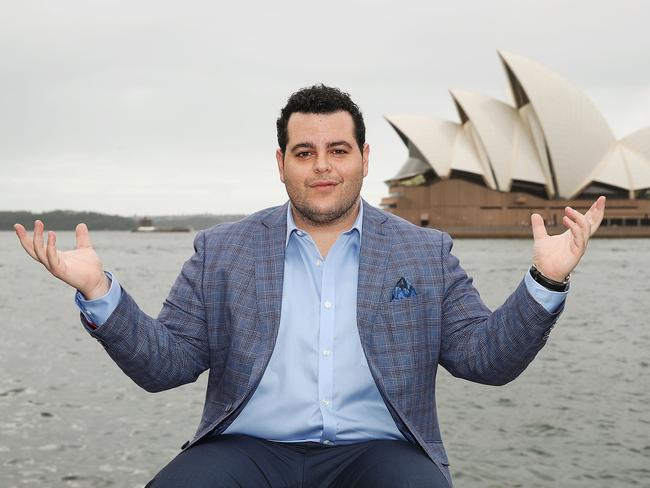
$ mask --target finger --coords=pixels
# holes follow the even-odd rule
[[[533,236],[535,240],[544,238],[548,236],[544,223],[544,221],[540,214],[535,213],[531,215],[531,224],[532,228]]]
[[[580,228],[584,233],[585,241],[587,240],[591,234],[591,225],[587,218],[581,213],[574,209],[570,207],[566,207],[565,211],[569,218],[577,223]]]
[[[44,225],[42,221],[36,220],[34,224],[33,244],[34,250],[40,262],[49,269],[49,265],[46,254],[45,249],[43,238]]]
[[[93,246],[90,240],[88,228],[85,223],[81,223],[76,226],[76,249],[84,248],[88,248]]]
[[[571,232],[573,239],[574,245],[582,252],[584,249],[584,234],[582,230],[578,224],[574,221],[570,219],[566,214],[563,218],[563,224],[568,227]]]
[[[50,270],[53,274],[57,275],[60,268],[60,261],[56,247],[56,235],[54,231],[49,231],[47,240],[46,253],[48,261],[50,265]]]
[[[14,228],[17,235],[20,243],[23,248],[27,253],[27,254],[35,260],[38,261],[38,258],[34,250],[32,241],[30,240],[25,228],[20,224],[15,224]]]
[[[606,196],[600,196],[592,205],[585,215],[591,224],[591,235],[597,230],[601,223],[604,217],[606,202]]]
[[[584,241],[584,245],[586,248],[587,241],[590,235],[590,224],[586,220],[586,219],[581,213],[570,207],[565,207],[565,214],[571,221],[575,223],[577,227],[577,231],[582,233],[580,240],[580,242]],[[578,245],[578,243],[575,244]]]

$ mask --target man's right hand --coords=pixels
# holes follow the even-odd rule
[[[24,226],[20,224],[15,224],[14,228],[22,246],[31,257],[45,266],[51,274],[80,291],[88,301],[106,295],[110,287],[110,283],[104,272],[101,261],[92,247],[87,226],[82,223],[76,226],[76,249],[68,251],[61,251],[56,248],[56,234],[52,231],[48,231],[47,245],[44,244],[44,225],[42,221],[35,220],[33,238],[30,238]]]

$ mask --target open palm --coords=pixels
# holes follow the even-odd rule
[[[101,261],[92,246],[86,224],[79,224],[76,228],[76,249],[68,251],[61,251],[56,248],[56,234],[51,230],[48,235],[46,246],[43,239],[44,225],[39,219],[34,225],[34,232],[31,240],[22,224],[16,224],[14,228],[22,246],[31,257],[45,266],[51,274],[77,289],[89,300],[104,295],[108,290],[108,280],[104,273]]]
[[[578,263],[585,252],[588,241],[598,228],[604,216],[606,198],[601,195],[584,215],[570,207],[566,207],[562,222],[568,229],[561,234],[551,236],[547,234],[543,219],[539,214],[532,214],[531,219],[534,241],[534,248],[533,263],[544,276],[556,281],[564,281]]]

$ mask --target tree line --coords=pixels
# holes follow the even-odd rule
[[[37,213],[26,211],[0,211],[0,230],[13,230],[14,223],[20,223],[30,230],[35,220],[39,219],[45,222],[47,229],[61,231],[74,230],[77,224],[81,222],[86,223],[91,231],[96,230],[131,230],[137,227],[141,217],[127,217],[116,215],[111,215],[94,212],[82,212],[66,210],[56,210]],[[246,216],[242,214],[224,215],[201,214],[197,215],[186,215],[158,216],[150,217],[154,225],[173,226],[185,226],[195,230],[205,229],[220,223],[240,220]]]

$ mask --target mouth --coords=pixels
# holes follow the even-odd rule
[[[317,189],[325,189],[332,188],[338,184],[338,182],[337,181],[327,180],[320,180],[309,184],[309,187]]]

